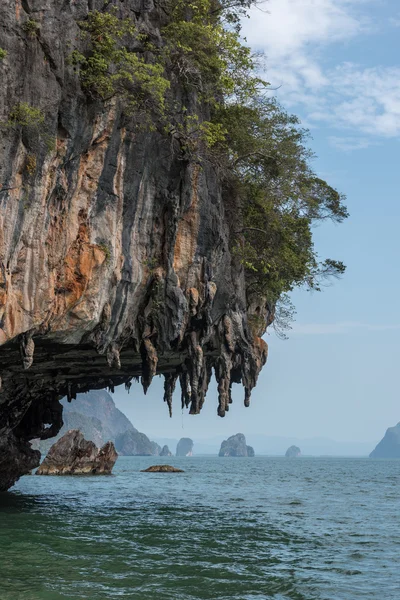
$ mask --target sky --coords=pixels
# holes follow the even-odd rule
[[[316,248],[321,258],[341,259],[348,266],[345,276],[319,293],[296,292],[291,296],[298,312],[288,340],[282,341],[272,332],[265,337],[270,349],[268,362],[253,393],[251,407],[243,408],[242,386],[235,386],[234,403],[225,420],[216,417],[217,399],[215,385],[210,388],[202,416],[182,414],[178,395],[174,398],[175,410],[171,420],[162,401],[162,380],[157,378],[145,399],[139,385],[133,386],[130,395],[118,388],[114,397],[118,405],[139,429],[155,437],[183,437],[203,438],[216,435],[226,436],[238,432],[306,438],[323,436],[340,441],[379,441],[386,429],[400,421],[399,381],[400,333],[400,282],[398,265],[400,257],[399,150],[400,140],[400,3],[396,0],[270,0],[266,4],[252,10],[250,18],[244,22],[244,33],[250,46],[265,54],[265,74],[283,107],[299,116],[311,134],[310,146],[317,155],[313,166],[319,175],[346,195],[350,218],[342,225],[325,224],[314,231]]]

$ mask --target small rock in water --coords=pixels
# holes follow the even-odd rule
[[[140,471],[143,472],[160,472],[165,473],[163,472],[179,473],[183,473],[184,471],[182,470],[169,465],[154,465],[149,467],[146,469]]]
[[[83,475],[89,474],[93,475],[106,474],[111,474],[112,469],[117,459],[118,455],[112,442],[108,442],[100,449],[91,441],[85,440],[83,435],[78,429],[70,430],[51,447],[46,457],[35,474],[38,475]]]

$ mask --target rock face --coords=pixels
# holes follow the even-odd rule
[[[98,449],[93,442],[85,440],[82,433],[78,430],[70,430],[52,446],[44,461],[40,466],[36,473],[38,475],[85,475],[90,474],[94,475],[105,474],[110,474],[118,456],[114,446],[112,442],[107,442],[102,448]]]
[[[163,473],[169,472],[176,473],[183,473],[184,471],[182,470],[169,465],[153,465],[155,466],[151,466],[146,469],[145,469],[140,472]]]
[[[165,444],[160,452],[159,456],[172,456],[172,454],[167,445],[166,446]]]
[[[292,446],[288,448],[285,454],[286,457],[297,457],[301,456],[301,452],[300,448],[294,445],[292,445]]]
[[[0,163],[0,490],[6,490],[21,476],[39,464],[41,454],[28,443],[35,438],[47,439],[55,436],[63,424],[61,397],[75,398],[77,393],[123,384],[130,388],[133,379],[141,377],[145,391],[156,373],[165,375],[165,400],[171,411],[172,393],[179,378],[182,391],[182,405],[195,414],[201,410],[214,367],[219,392],[218,415],[224,416],[231,402],[231,383],[243,383],[245,406],[249,405],[251,391],[267,358],[267,347],[261,336],[273,319],[273,307],[246,291],[243,267],[231,249],[237,237],[238,198],[222,186],[217,170],[207,161],[203,165],[174,151],[176,142],[163,132],[138,130],[116,100],[105,102],[94,99],[81,88],[79,76],[69,60],[72,51],[83,47],[78,23],[86,18],[90,10],[104,10],[104,0],[33,0],[2,0],[0,7],[0,47],[8,52],[0,64],[1,81],[0,104],[1,140]],[[118,16],[133,18],[155,45],[162,43],[159,30],[167,17],[163,0],[114,0]],[[26,125],[23,120],[4,127],[22,103],[39,110],[44,122],[39,125]],[[172,89],[178,112],[193,100],[175,79]]]
[[[246,439],[244,435],[240,433],[232,436],[222,442],[219,454],[220,457],[254,457],[255,455],[254,449],[250,446],[246,446]]]
[[[181,438],[178,443],[177,445],[176,452],[176,457],[181,456],[179,457],[188,456],[192,456],[193,454],[194,441],[189,438]]]
[[[400,422],[395,426],[387,429],[384,438],[380,441],[376,447],[370,454],[370,458],[400,458]]]

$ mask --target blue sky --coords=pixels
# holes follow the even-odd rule
[[[267,335],[271,355],[254,392],[251,409],[241,407],[241,388],[237,388],[236,401],[226,419],[216,418],[216,389],[210,390],[204,415],[198,417],[182,416],[176,397],[174,418],[168,421],[162,401],[161,380],[157,381],[145,401],[138,386],[133,389],[129,400],[119,391],[116,400],[138,427],[147,433],[164,437],[227,435],[239,431],[302,437],[324,436],[339,440],[378,441],[387,427],[400,421],[399,383],[400,331],[400,282],[398,265],[400,257],[399,153],[400,137],[400,1],[392,0],[271,0],[259,9],[254,9],[244,29],[249,44],[266,55],[266,77],[277,90],[277,97],[288,110],[300,116],[312,135],[311,146],[317,155],[314,165],[319,175],[347,195],[350,218],[344,225],[336,226],[328,224],[315,229],[316,248],[321,256],[343,260],[348,266],[345,277],[320,293],[309,294],[301,290],[293,294],[297,317],[288,341],[279,341],[274,334]]]

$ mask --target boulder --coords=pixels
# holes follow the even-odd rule
[[[167,473],[183,473],[184,471],[182,470],[169,465],[154,465],[149,467],[146,469],[140,471],[143,472],[149,472],[154,473],[158,472],[163,473],[169,472]]]
[[[285,457],[297,457],[301,456],[301,452],[300,448],[294,445],[292,445],[292,446],[288,448],[285,454]]]
[[[244,434],[239,433],[232,436],[222,442],[219,454],[220,457],[254,457],[255,455],[254,449],[250,446],[246,445],[246,439]]]
[[[83,434],[78,430],[69,430],[51,447],[45,459],[36,472],[37,475],[90,475],[110,474],[118,456],[113,443],[109,441],[99,449],[93,442],[85,440]]]
[[[191,456],[193,455],[193,451],[194,441],[189,438],[181,438],[178,443],[177,445],[176,454],[177,458],[179,456],[183,457],[184,456]]]

